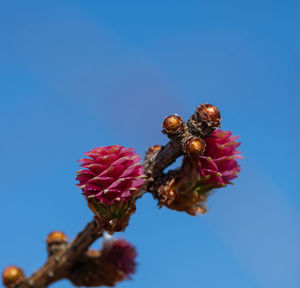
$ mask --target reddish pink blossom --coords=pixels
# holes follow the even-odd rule
[[[134,193],[136,193],[144,181],[141,177],[144,171],[143,167],[139,164],[140,160],[140,156],[136,154],[133,148],[126,148],[119,145],[113,145],[106,147],[97,147],[84,154],[91,158],[86,158],[80,159],[81,165],[84,169],[79,171],[76,178],[79,182],[78,186],[82,189],[84,195],[88,198],[92,198],[101,203],[109,205],[122,201],[127,202]]]
[[[129,278],[131,274],[135,274],[136,265],[136,261],[135,261],[137,254],[135,247],[124,239],[114,239],[104,242],[103,248],[101,254],[105,261],[114,266],[124,274],[124,278]]]
[[[239,136],[232,136],[232,133],[229,131],[223,131],[219,129],[213,132],[210,137],[205,139],[206,147],[204,154],[198,158],[200,175],[202,179],[201,180],[201,185],[206,185],[211,188],[215,188],[222,187],[226,185],[231,183],[230,181],[237,177],[240,171],[240,167],[235,159],[243,158],[240,153],[237,149],[241,143],[236,141]]]

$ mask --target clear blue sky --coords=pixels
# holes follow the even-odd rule
[[[203,102],[214,103],[222,112],[224,129],[241,136],[243,156],[242,173],[233,186],[218,191],[209,201],[209,213],[204,216],[194,217],[165,209],[158,210],[151,196],[147,195],[138,202],[138,212],[132,217],[131,224],[123,235],[135,244],[139,252],[137,273],[132,280],[122,283],[117,287],[144,288],[164,287],[215,288],[300,288],[300,250],[299,127],[299,20],[299,1],[252,1],[53,1],[0,1],[0,104],[1,154],[0,225],[1,229],[0,270],[9,264],[16,264],[24,268],[27,275],[41,266],[46,256],[44,239],[51,230],[63,229],[72,239],[92,216],[75,184],[74,172],[78,169],[77,159],[82,157],[82,153],[94,147],[118,143],[134,147],[141,155],[149,144],[167,143],[166,137],[160,133],[160,125],[165,116],[175,112],[187,119],[194,107]],[[72,287],[67,281],[54,284],[55,288]]]

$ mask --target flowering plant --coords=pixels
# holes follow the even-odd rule
[[[95,148],[85,153],[86,158],[79,159],[81,168],[77,173],[76,179],[88,206],[94,214],[94,219],[69,243],[66,235],[60,231],[51,232],[47,238],[48,260],[42,268],[29,277],[25,277],[23,270],[15,266],[10,266],[5,269],[2,276],[4,285],[9,288],[40,288],[64,278],[68,279],[76,286],[114,286],[117,282],[129,279],[136,270],[136,260],[137,253],[133,245],[123,239],[105,241],[101,250],[88,249],[94,241],[106,232],[110,234],[125,230],[128,225],[131,216],[136,210],[136,200],[149,191],[157,201],[159,207],[166,207],[173,210],[186,212],[191,215],[205,214],[207,210],[207,200],[213,190],[231,184],[241,170],[237,160],[243,158],[237,149],[241,143],[236,141],[238,137],[232,135],[231,131],[223,131],[219,128],[221,124],[221,114],[216,106],[209,104],[201,104],[191,116],[186,124],[178,114],[167,116],[162,124],[163,128],[162,132],[168,136],[170,140],[165,146],[157,145],[149,147],[142,163],[140,156],[136,154],[133,148],[126,148],[120,145],[103,146]],[[179,156],[183,156],[182,164],[178,167],[165,173],[165,169],[174,162]]]

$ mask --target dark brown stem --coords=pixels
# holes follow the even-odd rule
[[[143,165],[145,169],[145,174],[147,177],[146,181],[147,187],[155,181],[157,177],[161,175],[164,169],[176,161],[177,158],[183,154],[182,149],[181,142],[170,141],[167,145],[164,146],[161,150],[149,157],[145,159]]]
[[[17,287],[24,288],[42,288],[47,286],[52,283],[61,279],[65,278],[68,273],[68,271],[71,266],[82,254],[86,252],[89,247],[95,240],[101,236],[103,230],[99,228],[95,221],[91,221],[93,222],[88,223],[84,230],[78,234],[74,240],[64,249],[49,257],[47,261],[41,269],[36,272],[30,277],[28,278],[20,285]]]

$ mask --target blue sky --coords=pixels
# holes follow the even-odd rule
[[[0,225],[1,229],[0,270],[9,264],[18,264],[29,275],[44,262],[46,256],[44,239],[51,230],[60,229],[73,238],[92,216],[75,184],[74,172],[78,169],[77,159],[93,147],[114,144],[134,147],[141,155],[149,145],[166,143],[167,139],[161,132],[161,123],[166,115],[176,113],[187,119],[197,105],[204,102],[215,104],[220,108],[223,118],[223,128],[241,136],[243,156],[242,171],[234,186],[219,190],[209,201],[209,212],[205,216],[193,217],[164,208],[159,210],[150,195],[145,195],[138,203],[138,211],[132,218],[130,226],[122,235],[134,243],[139,251],[138,270],[132,281],[122,282],[118,287],[191,287],[295,288],[300,286],[299,177],[299,116],[300,102],[298,81],[299,75],[299,1],[54,1],[0,1],[0,104],[1,154]],[[72,287],[66,280],[52,286],[57,288]]]

